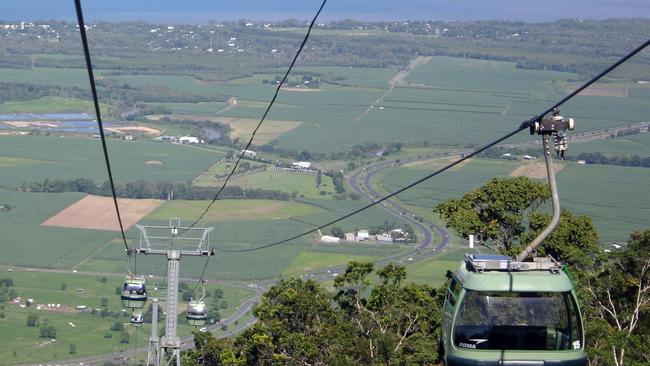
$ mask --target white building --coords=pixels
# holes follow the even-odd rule
[[[324,243],[338,243],[340,242],[340,238],[333,236],[325,235],[321,237],[321,242]]]
[[[296,168],[304,169],[308,169],[311,167],[311,163],[309,162],[299,161],[301,162],[296,162],[292,163],[292,166]]]
[[[408,235],[408,233],[403,231],[401,228],[399,228],[391,230],[391,235],[392,237],[394,242],[406,242]]]
[[[348,241],[353,242],[351,241],[356,241],[356,237],[355,233],[349,232],[351,233],[345,233],[345,240]]]
[[[200,142],[200,141],[197,137],[189,136],[183,136],[178,139],[178,140],[180,143],[187,144],[199,144]]]
[[[385,242],[392,243],[393,241],[393,239],[390,233],[380,233],[376,235],[377,240],[381,242]]]
[[[364,241],[369,239],[369,234],[368,230],[359,230],[357,233],[357,240],[360,241]]]
[[[248,157],[251,158],[256,157],[256,152],[251,150],[241,150],[241,155],[242,153],[244,157]]]

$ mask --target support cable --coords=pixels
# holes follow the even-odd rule
[[[254,130],[250,138],[235,163],[231,171],[218,191],[213,198],[211,202],[203,212],[189,227],[191,228],[195,226],[207,213],[223,191],[231,177],[233,176],[245,154],[245,151],[248,150],[252,143],[256,134],[265,120],[276,100],[281,89],[293,68],[296,62],[308,40],[315,23],[328,0],[323,0],[322,4],[313,18],[309,26],[306,34],[290,65],[277,87],[273,96],[262,117]]]
[[[315,228],[282,240],[252,248],[231,250],[233,249],[216,248],[221,251],[235,253],[250,252],[277,246],[316,232],[326,227],[339,222],[381,203],[415,186],[436,176],[494,146],[528,128],[537,121],[539,121],[546,115],[562,105],[574,97],[579,93],[606,75],[644,49],[650,44],[650,39],[638,47],[600,73],[566,96],[543,112],[525,121],[516,129],[453,162],[414,182],[369,204]]]
[[[92,64],[87,40],[86,31],[81,4],[80,0],[75,0],[76,11],[78,22],[85,58],[95,111],[96,116],[101,139],[103,152],[107,170],[114,204],[118,220],[123,243],[125,247],[127,255],[130,255],[132,251],[129,247],[126,240],[124,228],[117,199],[115,186],[111,168],[103,125],[100,111],[100,107],[97,94]]]
[[[188,228],[192,228],[200,222],[209,211],[221,194],[236,171],[247,150],[249,149],[258,131],[265,120],[276,100],[282,87],[287,79],[310,36],[316,21],[328,0],[324,0],[312,20],[308,28],[307,32],[292,61],[289,67],[278,85],[270,102],[256,127],[253,131],[251,136],[235,163],[232,169],[215,195],[208,206],[206,208],[201,214]],[[207,257],[199,280],[192,291],[194,291],[204,279],[205,274],[210,261],[211,255],[208,255]]]

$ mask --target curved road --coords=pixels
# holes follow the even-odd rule
[[[416,158],[402,159],[398,162],[394,161],[386,161],[369,166],[357,171],[348,177],[348,184],[356,193],[372,201],[376,201],[381,195],[373,188],[371,183],[374,177],[381,171],[392,167],[406,164],[410,162],[438,159],[470,152],[472,151],[464,151],[456,152],[452,155],[448,153],[440,153],[428,155],[423,158]],[[449,245],[449,235],[445,228],[427,219],[421,218],[421,221],[415,219],[416,215],[400,204],[393,200],[389,199],[379,204],[380,207],[394,215],[416,226],[423,235],[423,239],[418,240],[416,250],[422,252],[428,246],[432,244],[432,239],[431,230],[436,230],[442,239],[432,251],[440,251]]]

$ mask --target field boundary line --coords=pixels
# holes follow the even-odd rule
[[[411,60],[405,69],[399,71],[394,77],[389,80],[388,85],[390,85],[389,89],[373,103],[369,106],[367,110],[354,120],[353,123],[359,122],[361,120],[366,117],[369,112],[378,104],[382,102],[387,96],[391,94],[395,87],[396,86],[403,86],[408,84],[405,79],[417,66],[428,63],[433,59],[429,56],[418,56]]]
[[[70,269],[74,270],[78,268],[80,266],[84,264],[93,257],[101,251],[110,245],[113,240],[112,238],[105,243],[99,247],[88,256],[82,259],[70,268]]]

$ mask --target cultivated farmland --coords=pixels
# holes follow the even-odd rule
[[[102,155],[100,141],[92,139],[68,138],[57,138],[45,136],[0,136],[0,157],[8,158],[31,159],[27,161],[17,161],[5,169],[0,177],[0,185],[20,187],[22,183],[41,182],[46,179],[65,179],[88,178],[94,179],[97,184],[103,183],[107,177]],[[114,176],[118,184],[143,179],[154,183],[160,181],[185,182],[193,178],[223,157],[223,153],[215,151],[198,149],[191,146],[161,143],[109,140],[108,148],[112,158]],[[153,159],[163,163],[157,165],[145,164]],[[38,164],[38,169],[34,169],[34,164]]]

